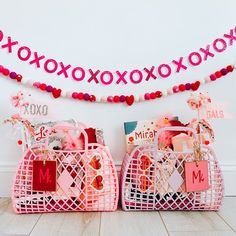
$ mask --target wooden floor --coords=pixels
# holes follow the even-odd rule
[[[24,236],[28,235],[35,236],[68,236],[85,235],[94,236],[98,235],[111,236],[124,236],[129,235],[140,236],[164,235],[183,236],[198,236],[205,235],[209,236],[216,235],[236,235],[236,197],[226,197],[222,208],[218,213],[212,212],[125,212],[121,210],[110,213],[63,213],[47,214],[17,215],[13,213],[10,200],[6,198],[0,199],[0,236],[10,235],[13,236]]]

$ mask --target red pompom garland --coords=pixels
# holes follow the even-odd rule
[[[22,75],[15,72],[10,72],[10,70],[0,65],[0,71],[4,76],[21,83],[26,84],[45,92],[51,93],[54,98],[64,97],[71,98],[77,100],[90,102],[111,103],[117,104],[120,103],[125,103],[130,106],[134,104],[134,103],[151,100],[159,99],[166,96],[176,93],[187,91],[197,91],[202,84],[212,82],[226,75],[234,70],[234,65],[229,65],[221,70],[217,71],[204,79],[200,81],[196,81],[192,83],[190,83],[175,85],[171,88],[166,91],[156,91],[144,94],[137,97],[133,95],[126,96],[124,95],[114,95],[105,97],[97,98],[95,95],[86,93],[78,92],[67,92],[61,89],[56,88],[50,85],[44,84],[46,83],[35,82],[25,79]]]

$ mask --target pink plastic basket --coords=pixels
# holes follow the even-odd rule
[[[84,136],[85,141],[84,150],[78,150],[67,151],[57,150],[48,150],[48,136],[45,142],[45,145],[41,146],[36,145],[28,148],[23,155],[15,175],[12,191],[12,201],[13,207],[16,213],[32,213],[53,212],[76,211],[113,211],[117,209],[118,197],[118,181],[116,169],[110,153],[108,147],[95,143],[88,143],[88,138],[86,133],[81,127],[75,129],[80,131]],[[57,166],[57,186],[55,192],[37,191],[32,191],[33,163],[34,160],[56,160]],[[98,189],[94,188],[93,182],[97,176],[102,176],[102,188]],[[100,169],[94,169],[90,162],[95,156],[100,164]],[[56,129],[66,128],[71,130],[71,127],[56,127]],[[44,153],[46,149],[47,154]]]
[[[122,208],[127,211],[136,210],[208,210],[217,211],[222,204],[224,189],[222,174],[217,160],[213,151],[210,147],[206,146],[201,147],[205,153],[204,160],[207,160],[209,164],[208,167],[209,188],[207,191],[199,192],[186,192],[184,178],[184,162],[196,160],[193,152],[185,152],[163,151],[157,149],[158,145],[158,137],[162,131],[184,131],[193,132],[195,139],[196,137],[194,129],[179,127],[167,127],[159,130],[153,144],[140,146],[136,147],[130,155],[126,154],[121,169],[121,183],[120,187],[122,204]],[[140,168],[140,164],[144,155],[151,158],[150,159],[149,163],[146,163],[146,169]]]

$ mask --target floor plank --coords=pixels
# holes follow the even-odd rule
[[[99,231],[100,223],[101,213],[88,213],[78,212],[76,213],[49,213],[43,214],[37,223],[30,235],[31,236],[40,236],[44,235],[51,236],[71,236],[69,235],[78,236],[85,235],[94,236],[99,235]]]
[[[226,197],[222,208],[218,213],[212,212],[139,212],[126,212],[119,210],[115,212],[97,213],[67,213],[43,214],[17,215],[13,212],[10,199],[6,198],[0,198],[0,236],[39,236],[44,235],[51,236],[88,235],[94,236],[98,235],[105,236],[110,235],[114,236],[143,235],[156,235],[160,236],[164,235],[177,236],[230,236],[236,235],[236,197]]]
[[[126,212],[119,210],[115,212],[102,213],[101,221],[100,236],[125,236],[132,235],[137,236],[146,235],[150,236],[155,235],[161,236],[168,235],[164,225],[158,212]]]
[[[180,232],[189,231],[231,231],[231,228],[222,220],[220,216],[216,215],[218,214],[214,212],[178,212],[174,211],[176,212],[162,212],[160,213],[166,226],[169,232],[170,231],[182,231]]]
[[[224,201],[223,205],[221,209],[218,213],[227,223],[228,224],[231,226],[236,233],[236,197],[226,197],[224,200]]]
[[[232,231],[212,231],[196,232],[189,231],[187,232],[170,232],[170,236],[235,236],[236,234]]]
[[[10,235],[28,235],[31,231],[38,220],[40,216],[40,214],[22,215],[18,215],[14,213],[11,204],[11,200],[8,198],[3,198],[1,199],[0,200],[0,234],[1,236],[5,234]]]

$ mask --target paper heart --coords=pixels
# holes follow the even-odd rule
[[[91,183],[91,185],[94,189],[98,190],[102,190],[103,188],[103,177],[100,175],[99,175],[95,177]]]
[[[58,89],[54,88],[52,92],[54,98],[57,98],[61,96],[61,89]]]
[[[101,168],[101,161],[100,163],[101,159],[101,156],[100,155],[96,155],[94,156],[93,156],[90,162],[89,163],[89,164],[93,169],[98,170]]]
[[[126,96],[126,102],[130,107],[134,102],[134,96],[132,95],[130,96]]]
[[[152,185],[153,184],[151,180],[145,175],[141,175],[139,179],[139,187],[140,191],[146,192]]]
[[[140,158],[140,169],[144,171],[145,170],[146,170],[151,166],[152,162],[152,161],[149,156],[146,155],[142,155]]]

